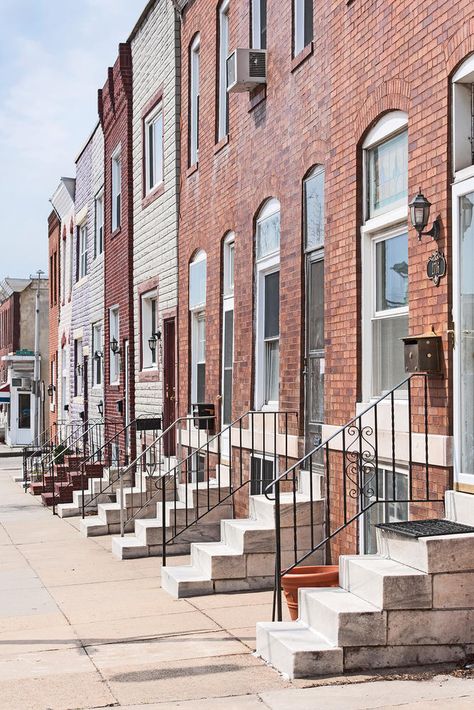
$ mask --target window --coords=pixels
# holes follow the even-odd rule
[[[385,502],[381,502],[374,505],[363,515],[363,540],[364,554],[377,554],[376,525],[380,523],[399,522],[408,520],[409,514],[409,503],[399,501],[407,501],[408,497],[409,479],[407,472],[381,468],[376,471],[375,470],[365,474],[365,488],[366,494],[363,498],[363,504],[365,508],[378,499]]]
[[[256,338],[256,407],[266,406],[277,407],[279,398],[279,342],[280,330],[279,326],[280,302],[279,248],[280,240],[280,205],[276,199],[269,200],[261,212],[256,225],[256,258],[257,299],[256,308],[257,319]]]
[[[145,169],[146,193],[148,193],[163,182],[163,116],[162,103],[160,103],[145,120],[144,124],[145,130]]]
[[[97,323],[92,326],[92,347],[93,359],[92,374],[93,386],[96,387],[101,386],[103,381],[103,334],[102,323]]]
[[[95,222],[94,245],[94,258],[96,258],[103,253],[104,245],[104,203],[103,190],[95,197]]]
[[[69,297],[72,293],[73,283],[74,255],[74,231],[72,228],[69,237]]]
[[[65,411],[69,404],[68,377],[68,357],[67,348],[63,347],[61,351],[61,400],[62,410]]]
[[[157,362],[158,342],[156,338],[156,334],[158,329],[157,318],[157,300],[156,291],[145,294],[141,296],[141,336],[142,358],[142,369],[153,368],[157,368]],[[155,336],[155,347],[150,349],[149,340]]]
[[[31,429],[31,395],[28,393],[18,393],[18,429]]]
[[[304,181],[304,218],[305,248],[308,250],[319,248],[324,246],[324,221],[325,217],[324,208],[324,169],[318,165],[308,176]]]
[[[250,488],[250,495],[262,495],[267,485],[269,485],[275,477],[274,472],[274,459],[269,459],[259,455],[252,455],[250,460],[251,464],[250,479],[251,477]]]
[[[198,454],[194,454],[191,458],[189,463],[190,463],[187,474],[188,483],[197,483],[205,481],[205,470],[206,460],[204,455]]]
[[[223,302],[223,323],[222,346],[222,420],[223,424],[227,424],[231,423],[232,417],[232,393],[233,371],[234,343],[234,234],[229,234],[224,241],[223,250],[223,281],[224,285]]]
[[[82,396],[83,392],[83,346],[82,339],[74,339],[74,396]]]
[[[60,273],[61,281],[61,294],[62,302],[66,301],[65,300],[66,292],[66,240],[62,239],[60,248],[61,262],[61,275]]]
[[[383,117],[370,132],[364,144],[365,156],[365,191],[366,219],[362,228],[364,268],[363,289],[364,327],[363,342],[365,380],[364,385],[365,398],[377,396],[391,389],[401,382],[405,376],[402,338],[408,334],[408,256],[407,209],[408,156],[407,117],[401,112],[394,112]]]
[[[252,29],[251,33],[252,37],[252,49],[266,49],[267,45],[267,4],[266,0],[251,0],[251,17]]]
[[[120,346],[119,325],[119,311],[118,307],[112,307],[109,312],[109,320],[110,342],[117,341],[118,348]],[[120,357],[119,352],[113,353],[109,343],[110,353],[110,371],[109,376],[110,384],[118,384],[120,375]]]
[[[454,74],[453,81],[453,133],[452,137],[453,145],[453,171],[457,172],[474,165],[474,55],[471,55]]]
[[[113,153],[112,159],[112,232],[113,232],[120,228],[121,224],[121,150],[120,147]]]
[[[200,108],[199,104],[200,98],[199,94],[200,90],[200,38],[198,34],[190,46],[190,115],[189,138],[189,165],[192,166],[198,162],[199,144],[199,112]]]
[[[293,5],[294,15],[293,19],[294,35],[294,47],[293,52],[295,57],[313,40],[313,0],[293,0]]]
[[[206,361],[206,316],[205,312],[206,302],[206,292],[207,260],[205,252],[199,251],[196,255],[189,268],[189,305],[191,321],[191,397],[192,403],[201,403],[205,401]]]
[[[222,0],[218,12],[219,59],[218,94],[218,115],[217,138],[218,141],[222,140],[228,133],[228,104],[227,81],[227,59],[229,51],[229,0]]]
[[[84,224],[79,227],[78,232],[78,265],[77,276],[78,280],[79,280],[87,275],[87,226]]]

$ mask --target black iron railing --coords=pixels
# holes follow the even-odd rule
[[[410,504],[442,503],[440,472],[434,473],[429,461],[428,402],[428,374],[418,373],[409,376],[398,385],[383,395],[268,484],[264,494],[275,503],[276,550],[275,557],[275,588],[273,618],[282,619],[282,597],[281,578],[322,550],[330,558],[330,544],[334,538],[377,506],[391,504],[398,507],[399,511],[408,510]],[[448,488],[451,481],[445,480],[444,487]],[[318,484],[318,480],[323,483],[323,491]]]
[[[152,417],[141,415],[117,431],[94,452],[82,462],[81,467],[82,482],[81,509],[82,518],[84,518],[90,509],[94,510],[100,497],[109,492],[115,491],[116,484],[122,480],[122,474],[123,470],[130,471],[132,482],[135,476],[134,461],[130,464],[130,460],[137,449],[147,448],[149,440],[155,440],[162,426],[160,417]],[[89,492],[86,500],[88,484],[87,467],[92,464],[100,464],[108,469],[108,478],[104,479],[101,475],[98,482],[96,492]]]
[[[265,477],[265,468],[261,466],[259,478],[251,475],[252,457],[258,456],[261,461],[271,461],[276,471],[282,461],[287,468],[290,460],[297,458],[290,450],[289,418],[293,419],[293,429],[295,442],[298,434],[298,413],[287,411],[248,411],[214,435],[193,425],[200,418],[192,417],[185,430],[177,428],[177,463],[168,471],[162,472],[154,481],[154,490],[148,496],[144,505],[134,510],[121,527],[121,535],[126,531],[126,524],[137,518],[148,505],[161,500],[162,565],[166,566],[167,546],[220,505],[233,501],[236,494],[248,485],[252,493],[262,493],[265,484],[271,477]],[[176,511],[183,504],[184,522],[179,523]],[[180,499],[179,484],[184,484],[184,497]],[[169,509],[171,522],[167,525],[167,513]],[[227,472],[221,471],[225,465]]]

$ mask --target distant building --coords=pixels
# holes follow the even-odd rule
[[[36,424],[38,434],[48,427],[49,414],[45,399],[45,392],[49,377],[48,342],[48,279],[41,279],[39,285],[40,297],[39,302],[40,320],[39,324],[40,340],[39,348],[40,364],[40,377],[36,386],[34,381],[35,345],[35,302],[38,283],[36,279],[14,279],[6,278],[0,284],[0,428],[7,444],[12,447],[29,445],[34,440]]]

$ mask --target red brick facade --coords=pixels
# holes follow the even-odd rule
[[[132,241],[133,237],[132,212],[132,66],[130,44],[120,44],[119,55],[114,67],[109,69],[107,82],[99,94],[99,114],[104,133],[104,199],[105,203],[104,238],[105,261],[104,266],[105,297],[104,310],[104,353],[105,357],[104,382],[105,417],[107,421],[125,424],[126,409],[125,394],[126,383],[125,374],[125,343],[129,343],[129,419],[134,419],[134,386],[133,365],[134,359],[133,312],[133,279],[132,272],[133,262]],[[119,313],[120,379],[119,384],[110,384],[110,332],[109,309],[118,305]],[[112,157],[118,146],[121,146],[121,214],[120,227],[112,233]]]
[[[16,351],[20,346],[20,327],[19,323],[20,315],[20,293],[15,292],[0,305],[0,384],[6,382],[8,366],[2,360],[3,356]]]
[[[46,406],[50,407],[49,419],[51,428],[53,428],[58,419],[58,382],[60,362],[60,348],[58,344],[58,332],[60,309],[60,253],[61,225],[57,215],[53,210],[48,218],[49,287],[50,291],[49,298],[49,383],[54,388],[52,397],[48,395]],[[54,410],[49,406],[54,404]]]

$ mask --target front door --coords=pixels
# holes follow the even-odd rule
[[[31,403],[32,396],[30,392],[23,392],[17,391],[16,396],[16,410],[14,421],[16,420],[17,428],[16,437],[12,430],[12,441],[13,445],[30,445],[33,440],[33,413]]]
[[[167,429],[175,421],[176,415],[176,404],[175,357],[175,318],[164,319],[163,326],[164,348],[163,371],[163,399],[163,429]],[[174,456],[176,445],[176,433],[173,429],[165,436],[163,449],[165,456]]]
[[[322,428],[324,413],[324,370],[325,362],[324,339],[324,261],[320,252],[308,254],[306,262],[306,328],[305,377],[305,453],[309,452],[321,442]]]
[[[453,274],[454,374],[454,456],[455,478],[458,483],[474,485],[474,265],[474,178],[453,185]]]
[[[129,360],[129,341],[125,339],[124,346],[124,413],[125,427],[129,426],[130,420],[130,383]],[[129,431],[127,428],[125,430],[125,448],[127,461],[130,461],[130,447],[131,443]]]

